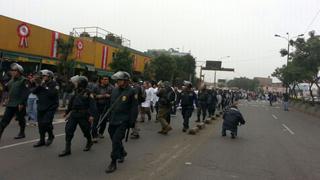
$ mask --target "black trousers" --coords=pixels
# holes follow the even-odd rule
[[[16,116],[16,119],[19,123],[20,129],[20,133],[24,133],[24,132],[26,125],[26,121],[24,116],[26,115],[26,109],[24,108],[20,111],[19,112],[18,107],[6,107],[3,117],[0,122],[0,127],[3,129],[5,129],[9,124],[14,116]]]
[[[66,137],[65,138],[67,143],[71,143],[72,139],[74,135],[74,133],[78,124],[79,124],[80,127],[85,137],[89,140],[91,140],[91,136],[90,132],[91,126],[90,122],[88,121],[89,115],[83,114],[79,114],[75,115],[71,114],[70,117],[67,122],[65,128]]]
[[[128,127],[128,123],[126,122],[119,125],[114,125],[110,124],[108,128],[109,135],[112,142],[112,146],[111,159],[114,161],[124,156],[125,150],[122,142],[125,137],[126,131]]]
[[[99,128],[97,127],[100,119],[100,116],[103,116],[106,111],[107,111],[108,107],[105,105],[99,105],[98,103],[97,107],[98,113],[94,120],[92,127],[92,137],[95,138],[98,136],[98,132],[99,130],[99,134],[103,134],[106,128],[107,123],[108,121],[108,117],[104,118],[101,123]]]
[[[185,129],[189,129],[189,120],[192,115],[193,112],[193,108],[186,107],[182,107],[183,124],[183,126]]]
[[[203,118],[201,119],[204,121],[206,117],[207,108],[207,104],[199,104],[197,115],[199,121],[200,119],[201,113]]]
[[[50,139],[53,135],[53,124],[52,124],[54,117],[54,115],[56,111],[52,111],[52,110],[50,111],[38,111],[38,118],[37,116],[38,122],[38,126],[40,137],[40,141],[43,141],[45,137],[45,133],[48,133]]]

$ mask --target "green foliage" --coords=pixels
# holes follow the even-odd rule
[[[74,43],[74,39],[73,37],[69,37],[67,41],[66,41],[62,39],[61,38],[57,40],[57,48],[60,61],[58,64],[57,68],[59,73],[60,74],[65,77],[68,78],[73,75],[75,63],[76,62],[72,59],[70,59],[71,54],[73,53]]]
[[[237,87],[241,89],[253,91],[256,91],[258,88],[259,84],[260,83],[256,80],[249,79],[245,77],[241,77],[239,78],[234,78],[234,79],[227,82],[228,87]]]
[[[175,82],[181,82],[184,80],[188,80],[195,81],[195,71],[196,65],[195,58],[190,55],[182,56],[174,56],[167,54],[162,54],[157,56],[150,62],[151,63],[146,64],[145,69],[143,74],[145,79],[150,80],[154,80],[158,81],[163,80]]]
[[[121,71],[125,71],[131,74],[132,74],[133,69],[132,64],[133,66],[133,58],[128,48],[123,48],[116,51],[114,58],[113,56],[113,58],[112,63],[111,61],[110,66],[113,72]]]
[[[290,55],[292,61],[287,64],[289,65],[276,69],[272,75],[273,76],[278,78],[282,83],[288,87],[290,85],[294,87],[299,83],[306,82],[310,83],[310,93],[313,100],[313,95],[311,89],[311,85],[314,84],[318,85],[319,78],[318,76],[320,64],[320,37],[316,35],[314,31],[310,31],[309,36],[310,36],[307,40],[303,38],[298,38],[296,41],[290,40],[290,45],[296,49]],[[281,50],[280,53],[283,56],[287,55],[287,50]]]

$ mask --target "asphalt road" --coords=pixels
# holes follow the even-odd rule
[[[172,118],[173,129],[168,136],[163,136],[156,133],[160,128],[160,124],[153,121],[141,123],[141,138],[137,140],[130,140],[124,145],[129,154],[125,163],[118,166],[118,170],[112,174],[105,174],[104,171],[110,160],[111,143],[107,137],[95,144],[90,152],[82,152],[85,142],[79,127],[72,145],[72,155],[64,158],[58,158],[58,154],[64,147],[64,121],[57,116],[55,128],[56,139],[50,147],[43,147],[35,149],[31,147],[38,137],[36,126],[27,128],[27,138],[22,140],[12,140],[18,129],[15,121],[6,129],[0,144],[0,180],[13,180],[17,179],[34,180],[42,179],[62,180],[66,179],[71,180],[75,179],[79,180],[96,179],[154,180],[179,179],[183,180],[212,179],[297,179],[309,180],[320,179],[320,140],[320,119],[294,111],[284,112],[278,105],[271,107],[265,102],[241,102],[240,108],[247,122],[245,126],[239,128],[238,138],[233,140],[229,137],[220,137],[222,120],[217,120],[195,135],[188,135],[181,132],[182,120],[179,111],[177,117]]]

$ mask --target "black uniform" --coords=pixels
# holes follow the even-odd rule
[[[184,119],[183,126],[183,131],[186,131],[188,128],[189,130],[189,120],[192,115],[192,113],[194,109],[194,104],[198,104],[197,99],[197,97],[194,91],[190,90],[185,90],[187,91],[182,91],[180,95],[178,97],[178,104],[179,102],[181,103],[182,111],[183,121]]]
[[[203,116],[202,120],[204,121],[206,117],[206,114],[208,106],[208,99],[207,101],[208,97],[208,93],[207,90],[200,90],[198,93],[198,109],[197,118],[198,116],[197,122],[200,122],[200,117],[202,112],[202,118]]]
[[[222,136],[226,136],[226,130],[230,130],[231,132],[232,137],[233,139],[236,135],[237,137],[237,125],[238,127],[239,123],[241,124],[245,124],[245,121],[242,115],[238,109],[234,106],[233,106],[225,112],[223,116],[224,122],[223,120],[222,132]]]
[[[39,145],[45,143],[45,134],[47,131],[48,135],[48,140],[52,141],[54,137],[53,132],[53,124],[52,124],[54,117],[54,115],[59,105],[59,93],[57,89],[56,88],[56,82],[52,81],[50,81],[41,86],[37,86],[33,91],[33,93],[37,95],[38,99],[38,103],[37,108],[38,112],[37,115],[39,132],[40,136],[40,140]]]
[[[94,117],[96,113],[96,105],[93,99],[90,95],[90,91],[85,89],[77,89],[74,96],[71,99],[67,109],[66,114],[70,114],[70,115],[66,124],[65,129],[66,137],[65,135],[66,145],[66,151],[59,155],[62,156],[70,154],[70,148],[72,139],[78,123],[84,135],[87,139],[87,145],[85,151],[89,150],[92,144],[91,135],[90,133],[91,125],[89,121],[89,117]]]
[[[209,90],[207,102],[208,106],[208,110],[209,116],[210,117],[214,116],[216,108],[217,101],[216,92],[214,91]]]
[[[101,123],[99,129],[99,133],[97,127],[100,117],[101,116],[103,116],[103,113],[107,111],[109,109],[110,105],[110,97],[104,97],[102,98],[96,98],[97,112],[98,112],[96,116],[95,117],[94,123],[92,129],[92,135],[95,139],[97,137],[98,133],[101,135],[103,135],[104,131],[105,131],[107,122],[107,118],[103,119]],[[112,91],[114,88],[114,86],[110,84],[109,84],[106,86],[98,85],[93,91],[93,93],[95,96],[100,95],[104,95],[106,94],[111,95]]]
[[[111,106],[113,106],[110,116],[110,120],[108,130],[110,137],[112,141],[112,147],[111,158],[114,163],[116,160],[124,158],[126,155],[122,142],[125,136],[126,130],[131,127],[132,127],[136,118],[137,110],[137,104],[138,97],[134,89],[129,86],[125,88],[115,88],[112,93],[111,98]]]

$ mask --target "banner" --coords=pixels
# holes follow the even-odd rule
[[[76,43],[76,50],[77,48],[76,57],[78,59],[80,59],[81,51],[83,50],[84,46],[82,41],[81,40],[77,40]]]
[[[25,23],[23,23],[19,25],[17,29],[18,36],[20,37],[19,43],[19,47],[22,48],[27,48],[28,46],[28,41],[27,37],[28,38],[30,34],[30,30],[29,26]]]
[[[60,37],[60,33],[58,32],[52,31],[51,46],[51,51],[50,56],[53,58],[57,58],[58,52],[58,43],[57,41]]]
[[[101,67],[102,69],[106,69],[107,67],[107,63],[108,51],[108,47],[107,46],[103,46],[102,48],[102,52]]]

